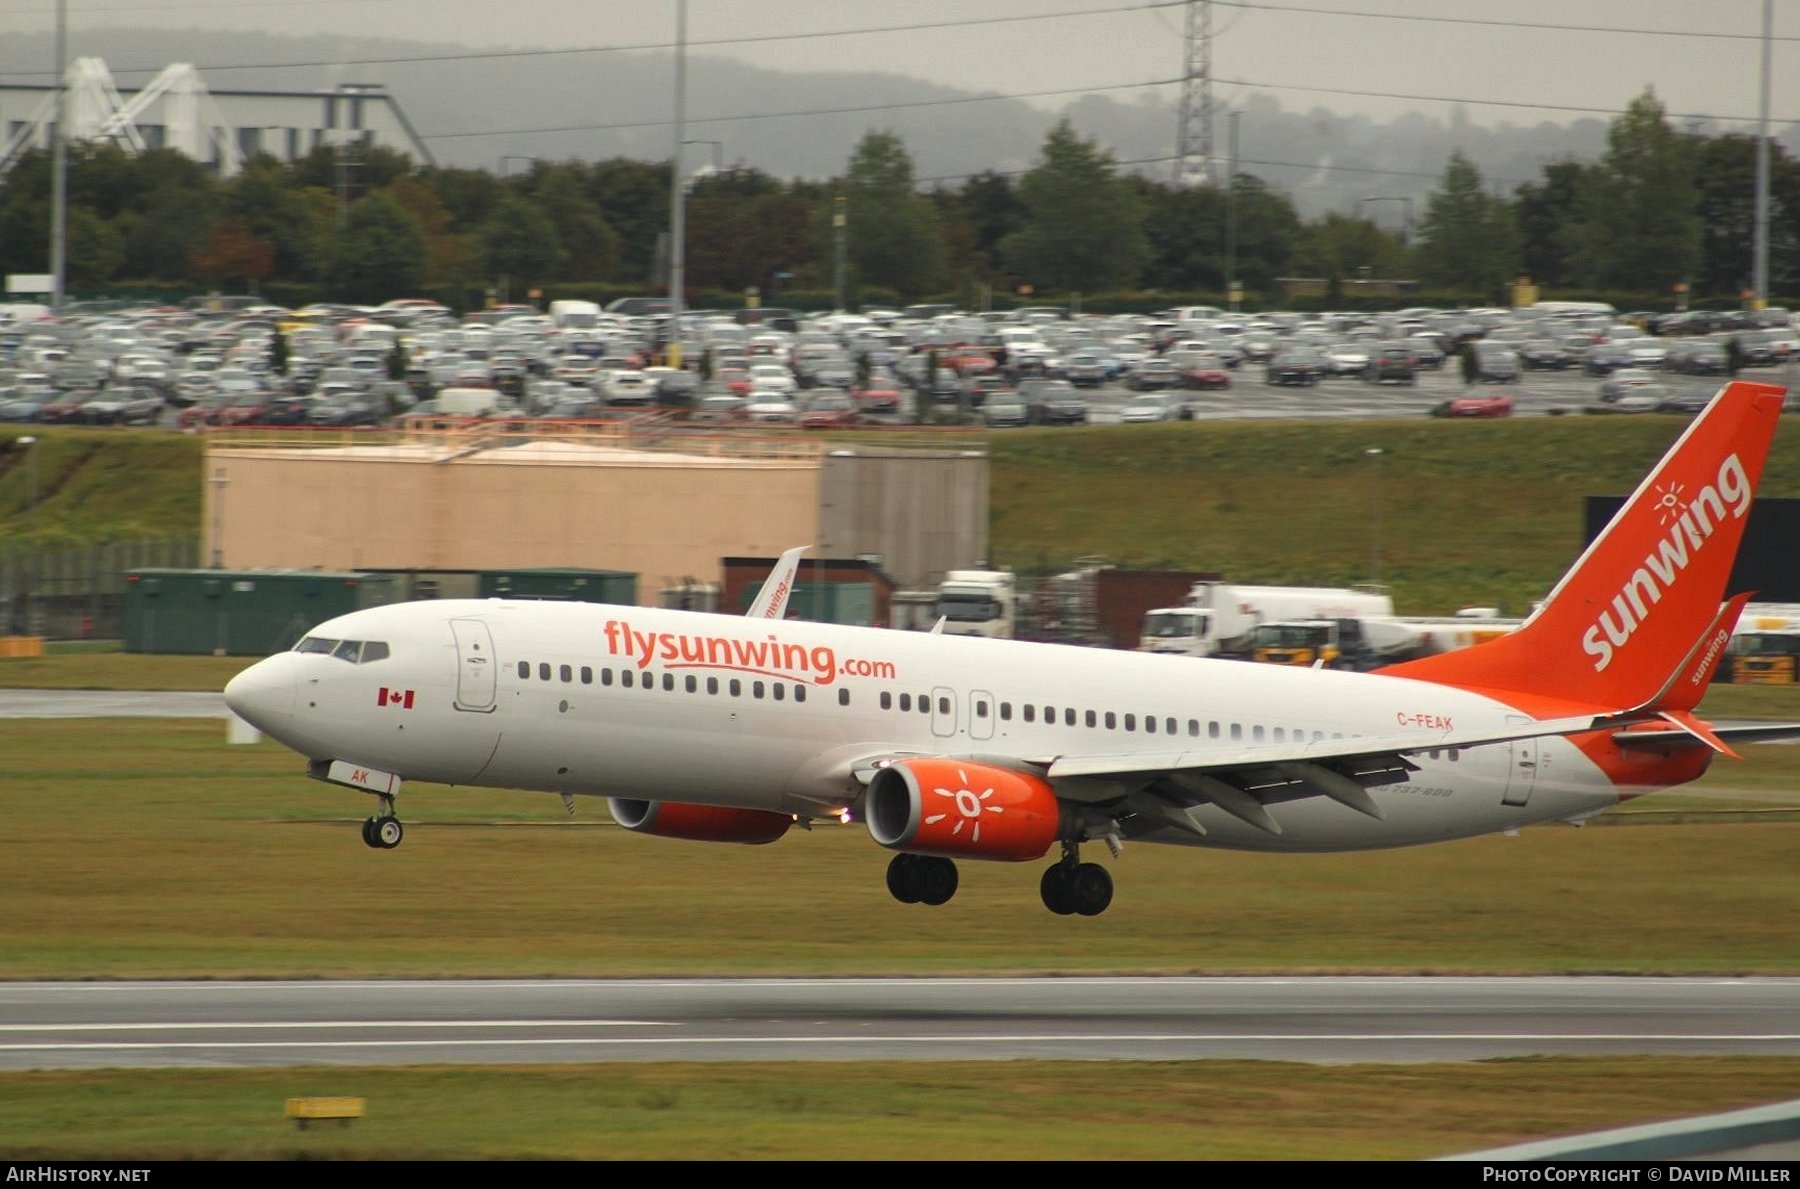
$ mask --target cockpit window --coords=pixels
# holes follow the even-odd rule
[[[295,652],[328,654],[355,664],[365,664],[385,659],[391,654],[387,642],[375,641],[340,640],[309,636],[302,639],[294,648]]]

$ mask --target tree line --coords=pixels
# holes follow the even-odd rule
[[[763,304],[829,305],[841,290],[850,305],[947,298],[963,305],[1076,299],[1098,308],[1221,301],[1235,280],[1253,305],[1280,305],[1281,277],[1323,278],[1334,304],[1362,277],[1415,281],[1413,303],[1503,304],[1521,276],[1547,292],[1665,308],[1679,291],[1697,304],[1735,304],[1751,283],[1756,140],[1745,134],[1704,136],[1675,129],[1652,91],[1645,91],[1610,126],[1600,159],[1546,163],[1538,180],[1499,194],[1461,154],[1452,154],[1410,241],[1358,214],[1301,220],[1290,199],[1244,171],[1218,184],[1174,185],[1120,170],[1110,153],[1062,121],[1047,134],[1034,166],[1016,177],[993,171],[923,190],[904,142],[890,132],[866,133],[837,179],[785,181],[743,165],[687,179],[684,267],[690,305],[739,300],[753,289]],[[285,305],[429,295],[463,311],[496,301],[660,291],[667,285],[671,170],[668,161],[535,161],[510,177],[470,168],[425,167],[388,148],[321,149],[288,164],[261,154],[230,179],[171,149],[131,155],[108,143],[69,145],[66,278],[72,296],[161,289],[259,293]],[[51,157],[39,150],[22,156],[0,189],[0,273],[49,272]],[[1778,144],[1770,149],[1769,291],[1800,294],[1800,169]]]

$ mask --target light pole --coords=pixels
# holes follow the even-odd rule
[[[209,481],[213,489],[211,560],[211,569],[222,569],[222,509],[225,489],[230,483],[223,467],[217,467]]]
[[[834,271],[834,311],[842,314],[845,310],[845,289],[846,267],[845,247],[846,231],[846,198],[838,195],[834,201],[832,220],[835,262]]]
[[[1372,583],[1379,586],[1381,581],[1381,459],[1384,454],[1383,448],[1371,447],[1364,450],[1365,456],[1371,459],[1371,555]]]
[[[27,461],[27,509],[31,534],[35,540],[37,528],[37,478],[36,447],[38,440],[35,436],[23,436],[17,439],[18,445],[28,448]]]
[[[27,510],[34,551],[36,548],[37,522],[37,478],[36,447],[39,440],[34,436],[23,436],[17,439],[18,444],[27,448]],[[34,616],[35,590],[37,583],[37,562],[34,557],[32,564],[32,574],[26,593],[25,620],[25,633],[30,634]],[[4,630],[4,625],[0,623],[0,630]]]

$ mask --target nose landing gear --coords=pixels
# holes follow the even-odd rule
[[[402,824],[395,814],[394,798],[390,795],[379,795],[380,806],[377,814],[365,820],[362,825],[362,837],[365,844],[374,849],[393,849],[400,845],[404,835]]]

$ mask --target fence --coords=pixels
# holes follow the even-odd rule
[[[58,639],[121,639],[124,629],[125,574],[139,568],[193,568],[199,564],[200,542],[195,537],[119,543],[57,552],[38,552],[0,547],[0,635],[27,635]]]

